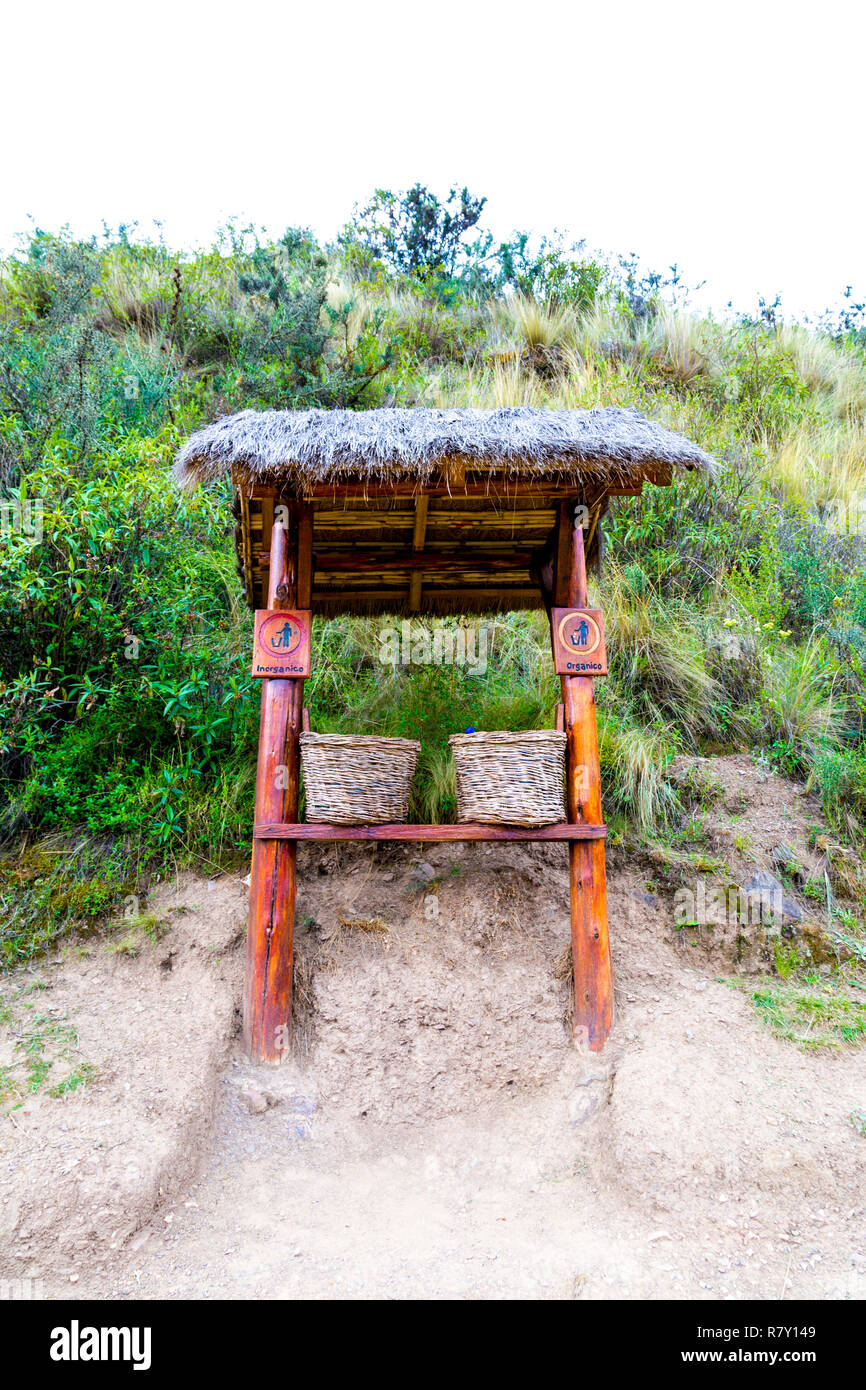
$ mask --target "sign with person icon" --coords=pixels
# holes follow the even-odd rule
[[[252,673],[253,677],[272,678],[307,677],[310,673],[310,647],[311,613],[307,610],[257,610],[255,616],[255,628]]]
[[[599,676],[608,674],[603,618],[600,610],[555,608],[552,612],[553,655],[556,673],[563,675],[576,675]]]

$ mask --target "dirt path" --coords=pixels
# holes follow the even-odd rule
[[[242,1096],[260,1078],[237,1065],[224,1086],[213,1151],[187,1197],[155,1221],[108,1277],[83,1282],[81,1293],[102,1297],[445,1298],[862,1297],[866,1289],[863,1184],[855,1162],[842,1166],[825,1136],[843,1139],[841,1118],[816,1109],[816,1095],[800,1078],[781,1089],[781,1068],[768,1090],[755,1094],[751,1077],[728,1087],[721,1108],[742,1108],[744,1121],[763,1120],[761,1137],[747,1144],[741,1120],[736,1133],[699,1124],[680,1137],[653,1108],[664,1088],[677,1085],[677,1068],[670,1066],[643,1105],[641,1131],[630,1133],[646,1074],[671,1049],[670,1025],[641,1032],[643,1067],[626,1067],[621,1096],[607,1066],[571,1067],[539,1091],[417,1127],[370,1125],[319,1109],[307,1077],[280,1077],[280,1103],[254,1116]],[[658,1020],[673,1018],[677,995],[659,997]],[[743,1018],[715,1014],[717,1028],[742,1027]],[[834,1089],[852,1082],[850,1067],[833,1076]],[[688,1113],[694,1090],[682,1094],[677,1119]],[[696,1020],[684,1008],[675,1028]],[[716,1009],[734,1001],[727,994],[711,1001]],[[814,1145],[810,1161],[802,1157],[803,1140]],[[691,1073],[695,1090],[708,1078]],[[776,1114],[759,1115],[770,1103]]]
[[[853,1110],[866,1111],[866,1067],[862,1051],[804,1054],[763,1028],[745,995],[718,981],[724,934],[693,947],[671,928],[670,901],[647,885],[645,870],[615,862],[609,877],[618,1009],[613,1043],[602,1058],[577,1054],[562,1023],[569,1003],[562,948],[568,937],[565,855],[559,847],[445,847],[420,860],[410,848],[305,851],[302,860],[295,1061],[274,1072],[250,1069],[237,1049],[236,1015],[246,894],[240,880],[182,881],[153,899],[169,933],[132,954],[97,948],[40,969],[55,1015],[76,1019],[79,1052],[100,1067],[97,1081],[62,1100],[34,1095],[0,1131],[0,1260],[3,1275],[41,1277],[49,1297],[575,1298],[750,1297],[862,1298],[866,1292],[866,1143],[849,1121]],[[789,841],[798,840],[810,814],[792,802],[784,824]],[[755,839],[768,796],[752,774]],[[745,957],[753,967],[764,945],[752,941]]]

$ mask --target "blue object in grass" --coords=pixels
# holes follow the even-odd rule
[[[474,727],[470,726],[465,729],[465,734],[473,734],[476,732]]]

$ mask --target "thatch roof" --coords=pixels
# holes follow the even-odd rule
[[[369,410],[246,411],[221,419],[192,435],[177,456],[174,476],[183,487],[215,479],[232,466],[237,476],[249,481],[287,480],[303,488],[342,478],[386,482],[402,478],[423,482],[437,469],[453,462],[513,474],[575,478],[583,475],[629,483],[653,465],[713,470],[713,460],[694,444],[633,410],[611,408],[565,411],[514,407],[495,410],[465,409],[388,408]]]

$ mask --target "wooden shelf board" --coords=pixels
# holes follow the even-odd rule
[[[411,824],[399,823],[368,825],[343,825],[306,823],[257,824],[254,828],[255,839],[281,839],[323,841],[341,840],[352,841],[439,841],[448,842],[477,841],[568,841],[605,839],[607,832],[605,825],[558,823],[540,827],[496,826],[476,823],[454,824]]]

